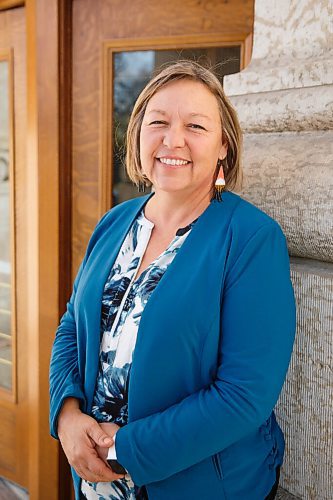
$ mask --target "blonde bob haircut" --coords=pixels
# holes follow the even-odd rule
[[[130,179],[137,185],[151,186],[151,183],[142,171],[140,157],[140,132],[147,105],[154,94],[171,82],[186,79],[199,82],[206,86],[217,99],[220,115],[222,130],[222,141],[227,143],[228,148],[226,157],[222,162],[226,185],[225,190],[237,190],[241,188],[242,180],[241,152],[242,146],[242,134],[236,112],[226,96],[219,80],[212,72],[196,62],[188,60],[182,60],[167,66],[151,79],[140,94],[134,106],[130,119],[127,131],[126,169]],[[212,180],[212,191],[219,171],[218,164]]]

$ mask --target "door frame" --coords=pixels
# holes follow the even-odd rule
[[[50,356],[55,332],[61,316],[65,310],[67,299],[71,291],[71,220],[72,206],[71,202],[72,114],[72,0],[0,0],[0,12],[25,6],[26,31],[27,93],[26,162],[28,172],[26,189],[28,234],[26,250],[29,264],[26,270],[26,281],[28,285],[26,335],[27,356],[29,360],[25,434],[27,439],[28,455],[28,490],[31,500],[43,498],[46,490],[48,499],[70,498],[71,484],[68,463],[60,446],[49,434],[49,385],[48,381]],[[11,397],[1,390],[2,400],[9,404],[17,404],[16,393]],[[13,379],[15,389],[18,381]],[[12,260],[15,264],[15,249]]]
[[[29,265],[27,275],[29,285],[28,292],[27,342],[29,353],[28,402],[29,448],[29,495],[32,500],[44,498],[46,490],[48,499],[69,498],[70,484],[69,468],[58,442],[49,436],[49,364],[54,335],[71,289],[71,82],[71,66],[72,2],[67,0],[26,0],[27,49],[27,167],[29,172],[27,190],[29,213],[29,239],[27,249]]]

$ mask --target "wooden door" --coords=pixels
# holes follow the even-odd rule
[[[0,415],[0,475],[5,477],[23,486],[28,488],[28,445],[27,441],[28,373],[28,362],[26,341],[27,295],[26,270],[27,266],[26,249],[27,234],[26,167],[26,43],[25,7],[0,11]]]
[[[62,474],[63,458],[58,445],[49,435],[49,415],[48,378],[50,354],[55,332],[71,289],[70,255],[71,241],[70,233],[71,121],[71,21],[72,3],[67,0],[0,0],[0,321],[0,475],[27,488],[31,500],[69,498],[68,473]]]
[[[154,0],[73,0],[73,106],[72,110],[73,130],[72,223],[72,278],[83,256],[88,239],[99,216],[115,203],[137,195],[134,189],[126,180],[117,149],[117,143],[122,142],[126,123],[126,115],[135,97],[149,76],[149,72],[163,62],[180,57],[193,57],[198,60],[209,60],[214,67],[224,59],[235,59],[228,63],[227,72],[236,72],[247,65],[251,58],[254,0],[204,0],[196,3],[191,0],[159,2]],[[140,68],[135,74],[130,74],[134,67]],[[220,73],[227,69],[223,66],[217,68]]]

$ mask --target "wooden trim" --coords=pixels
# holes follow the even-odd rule
[[[11,280],[10,284],[11,290],[11,335],[12,357],[11,363],[12,367],[12,390],[6,390],[0,386],[0,396],[1,400],[6,400],[16,404],[17,400],[17,322],[16,299],[17,290],[16,283],[16,245],[15,200],[15,140],[14,115],[14,57],[12,49],[0,50],[0,61],[7,61],[9,70],[8,72],[9,126],[9,158],[10,212],[10,231],[11,237],[10,242]]]
[[[228,33],[221,34],[217,33],[212,33],[208,34],[179,35],[167,37],[157,37],[127,38],[107,40],[104,42],[104,46],[116,52],[122,51],[141,50],[161,50],[191,48],[199,48],[218,47],[240,45],[244,44],[248,34],[244,33],[240,34]]]
[[[241,59],[242,61],[241,70],[246,68],[250,62],[252,57],[253,43],[253,33],[251,32],[252,33],[248,34],[245,40],[244,44],[241,48]]]
[[[101,81],[102,95],[102,102],[100,115],[101,133],[101,146],[99,176],[99,215],[101,216],[111,207],[112,193],[112,174],[113,170],[112,166],[113,162],[112,157],[113,145],[112,122],[113,96],[113,88],[112,84],[113,72],[113,51],[109,46],[107,42],[103,46],[103,55]]]
[[[16,183],[15,170],[15,125],[14,102],[14,54],[12,48],[9,52],[9,76],[9,98],[10,102],[9,111],[9,132],[10,164],[10,171],[9,178],[13,180],[10,182],[11,190],[10,196],[11,198],[10,208],[11,212],[11,260],[12,264],[11,283],[11,306],[12,352],[12,358],[13,362],[12,371],[12,401],[17,404],[17,374],[18,370],[17,347],[17,291],[16,270],[17,266],[16,251],[16,206],[15,195],[16,191],[15,187]]]
[[[108,40],[103,43],[101,56],[102,60],[100,77],[101,83],[101,112],[100,116],[101,138],[100,162],[99,167],[99,216],[103,215],[111,207],[112,197],[112,184],[113,160],[112,156],[113,146],[112,121],[113,101],[113,54],[117,52],[129,51],[162,50],[172,50],[192,48],[204,48],[240,46],[241,52],[241,59],[240,63],[241,69],[244,69],[249,61],[249,47],[250,40],[248,34],[205,34],[179,35],[166,38],[162,37],[130,39],[118,39]]]
[[[60,193],[59,218],[60,222],[59,231],[59,244],[60,252],[59,259],[60,275],[59,298],[59,310],[61,315],[65,311],[67,300],[72,288],[71,271],[71,212],[72,190],[72,0],[59,0],[59,116],[59,163],[61,167],[59,171],[59,187]]]
[[[27,308],[27,344],[29,360],[28,383],[28,416],[25,426],[29,429],[28,438],[29,459],[28,482],[29,497],[34,500],[45,497],[46,491],[48,500],[56,500],[59,496],[59,443],[49,436],[49,387],[48,380],[50,355],[55,333],[59,320],[59,200],[59,53],[59,0],[26,0],[27,35],[27,167],[29,174],[27,178],[27,206],[29,206],[29,237],[27,241],[27,257],[29,264],[26,271],[28,287]]]
[[[23,0],[0,0],[0,11],[23,6],[25,5],[25,1]]]
[[[59,189],[59,289],[58,299],[60,317],[65,311],[68,298],[71,294],[72,284],[71,274],[72,270],[72,0],[59,0],[59,21],[58,25],[59,49],[58,59],[59,75]],[[69,463],[60,445],[59,446],[58,468],[59,467],[58,477],[59,499],[69,499],[73,488]]]

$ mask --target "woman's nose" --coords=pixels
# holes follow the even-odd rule
[[[177,148],[181,148],[185,146],[185,138],[181,126],[174,125],[176,126],[170,126],[165,132],[165,134],[163,140],[163,145],[171,149]]]

